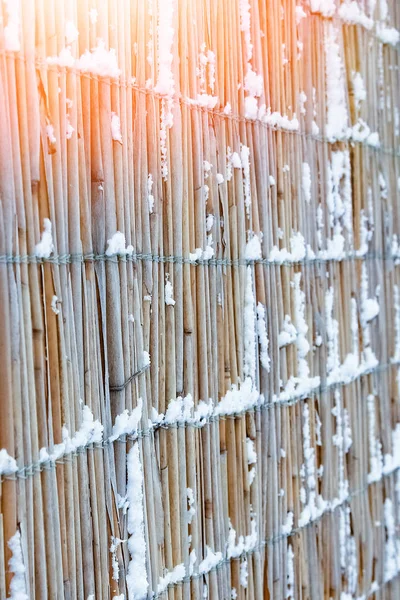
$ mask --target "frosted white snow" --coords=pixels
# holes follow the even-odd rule
[[[346,575],[347,583],[347,591],[341,593],[341,600],[352,599],[357,587],[358,571],[355,538],[351,535],[350,516],[350,506],[343,506],[339,513],[339,540],[340,560],[342,572]]]
[[[247,536],[240,535],[237,542],[236,541],[237,534],[230,520],[229,523],[229,530],[228,539],[226,543],[226,555],[228,559],[240,557],[247,553],[251,553],[256,549],[258,538],[256,521],[253,514],[250,524],[250,532]]]
[[[376,317],[379,313],[380,308],[376,298],[368,298],[368,275],[367,268],[364,261],[362,265],[361,285],[361,289],[360,294],[361,298],[361,302],[360,321],[363,328],[365,329],[368,323]]]
[[[186,573],[184,563],[178,565],[171,571],[167,572],[164,576],[160,578],[157,588],[157,594],[161,594],[166,591],[169,585],[173,585],[181,582],[184,578]]]
[[[283,115],[277,111],[271,112],[271,108],[269,107],[266,112],[263,116],[261,120],[271,127],[281,129],[287,131],[299,131],[299,121],[294,113],[291,119],[286,115]]]
[[[10,558],[8,563],[9,567],[9,571],[13,574],[10,584],[10,600],[29,600],[29,596],[28,596],[25,576],[26,568],[24,564],[21,541],[21,536],[18,529],[15,534],[10,539],[7,544],[12,553],[12,557]]]
[[[169,402],[165,415],[158,415],[158,412],[153,418],[153,424],[161,424],[190,423],[195,424],[199,427],[205,425],[207,419],[213,415],[214,407],[213,403],[210,399],[209,404],[201,400],[197,405],[196,410],[194,410],[194,403],[191,394],[188,394],[185,398],[179,397],[176,399]]]
[[[148,174],[147,185],[147,198],[149,213],[151,214],[153,213],[154,205],[155,200],[153,195],[152,194],[153,182],[153,178],[151,174]]]
[[[51,124],[47,124],[46,127],[46,133],[50,144],[55,144],[57,140],[54,133],[54,126]]]
[[[111,115],[111,126],[112,140],[117,141],[122,144],[123,143],[119,116],[114,112],[112,112]]]
[[[239,414],[256,406],[264,401],[264,399],[254,386],[250,377],[246,377],[244,381],[237,385],[233,384],[215,407],[214,412],[214,416],[224,416],[236,414]]]
[[[369,242],[372,238],[372,231],[368,228],[369,221],[368,217],[365,215],[365,211],[362,209],[360,212],[360,246],[358,250],[356,250],[356,256],[360,257],[365,256],[368,252],[369,246]]]
[[[257,464],[257,455],[255,449],[253,440],[247,437],[246,440],[247,462],[249,466]],[[248,481],[249,487],[253,483],[255,476],[256,472],[256,468],[254,465],[248,472]]]
[[[278,339],[278,344],[279,348],[284,347],[296,341],[297,331],[291,320],[291,318],[289,315],[285,315],[284,321],[282,326],[282,330],[279,334]]]
[[[307,17],[305,16],[307,16],[303,8],[304,7],[300,5],[296,5],[295,9],[296,21],[297,25],[299,25],[302,19]]]
[[[306,254],[306,250],[305,241],[303,235],[299,232],[293,233],[290,239],[290,252],[285,248],[280,249],[276,246],[273,247],[268,258],[269,262],[277,264],[281,264],[285,262],[292,263],[301,261],[305,258]]]
[[[214,92],[215,80],[215,53],[209,49],[206,53],[206,44],[207,43],[203,42],[200,48],[199,59],[197,71],[197,76],[199,77],[200,87],[202,94],[207,94],[207,70],[208,72],[208,85],[212,94]]]
[[[400,293],[398,285],[394,285],[394,298],[393,302],[394,306],[394,327],[395,333],[394,350],[394,354],[391,360],[392,363],[400,363]]]
[[[256,324],[255,301],[253,290],[252,271],[251,267],[249,265],[247,268],[245,293],[244,302],[243,331],[244,343],[244,361],[243,372],[246,377],[250,377],[254,383],[255,382],[256,372]]]
[[[16,461],[13,457],[8,454],[7,450],[4,448],[0,450],[0,475],[9,475],[16,472],[18,469]]]
[[[64,47],[60,52],[58,56],[50,56],[46,58],[47,63],[52,66],[57,66],[67,68],[71,68],[75,65],[75,60],[72,55],[70,47]]]
[[[400,571],[400,546],[396,530],[396,524],[394,516],[393,505],[391,498],[386,498],[384,505],[384,517],[386,533],[386,539],[384,557],[384,581],[387,582],[394,578]]]
[[[394,430],[392,432],[392,454],[387,453],[384,455],[383,474],[388,475],[394,472],[395,470],[400,468],[400,423],[397,423]]]
[[[112,430],[112,434],[109,438],[109,441],[112,442],[117,439],[124,435],[137,435],[138,425],[140,421],[142,414],[142,409],[143,403],[142,398],[139,398],[136,407],[129,413],[128,409],[125,410],[120,414],[116,416],[114,425]]]
[[[112,576],[113,580],[117,581],[118,583],[119,579],[119,565],[116,554],[118,546],[122,543],[123,540],[116,538],[113,535],[111,538],[111,543],[110,547],[112,570],[113,574]]]
[[[250,377],[246,377],[244,381],[231,387],[215,406],[211,398],[208,403],[201,401],[197,404],[196,410],[194,410],[194,402],[190,393],[185,398],[179,397],[169,402],[165,415],[160,415],[155,411],[153,418],[153,424],[161,424],[190,423],[200,427],[204,426],[210,418],[238,414],[245,412],[263,403],[265,398],[256,390]]]
[[[338,41],[338,30],[331,22],[324,22],[324,40],[326,67],[326,82],[327,112],[326,133],[327,139],[331,142],[348,138],[348,114],[346,96],[347,98],[343,63],[340,48]]]
[[[350,25],[359,25],[363,27],[367,30],[372,30],[374,23],[373,19],[369,18],[355,0],[349,1],[347,0],[341,4],[338,11],[338,15],[343,22]]]
[[[51,303],[51,308],[53,312],[57,315],[61,312],[60,311],[57,305],[59,301],[58,297],[55,295],[53,295]]]
[[[390,45],[394,47],[399,43],[400,39],[400,32],[396,29],[392,27],[386,27],[383,25],[378,23],[376,27],[376,34],[378,39],[384,44]]]
[[[317,497],[316,484],[316,464],[315,449],[311,444],[309,408],[306,402],[303,408],[303,416],[304,420],[303,429],[303,440],[304,464],[302,468],[307,485],[308,495],[307,499],[304,489],[302,496],[305,504],[298,521],[298,526],[303,527],[321,516],[328,506],[326,502],[319,494]]]
[[[364,143],[369,146],[379,148],[380,144],[379,136],[378,132],[371,132],[370,128],[364,120],[359,117],[357,123],[351,127],[349,135],[350,139],[355,142]]]
[[[21,3],[17,0],[5,0],[7,16],[7,24],[4,28],[4,42],[5,50],[11,52],[19,52],[21,48],[20,47],[20,9]]]
[[[206,557],[200,562],[198,571],[200,575],[207,573],[217,566],[218,564],[222,562],[222,552],[213,552],[209,546],[206,546]]]
[[[74,68],[79,71],[86,73],[90,73],[99,77],[109,77],[112,79],[118,79],[120,75],[121,71],[118,67],[115,49],[106,50],[104,40],[98,39],[98,45],[90,51],[88,49],[77,61],[72,55],[70,45],[61,49],[58,55],[46,57],[46,61],[50,65],[66,68]]]
[[[143,367],[146,367],[150,365],[151,363],[150,356],[149,352],[148,352],[144,350],[143,353]]]
[[[291,544],[288,544],[287,555],[287,564],[286,587],[286,596],[285,594],[286,599],[294,599],[294,554],[293,549]]]
[[[129,595],[129,600],[140,600],[147,595],[148,585],[146,566],[146,546],[144,524],[143,472],[139,452],[139,446],[136,441],[128,454],[127,459],[127,470],[128,474],[127,493],[127,498],[129,502],[129,506],[127,516],[127,529],[130,536],[128,540],[128,547],[130,558],[126,579]]]
[[[310,6],[311,12],[315,13],[319,13],[326,17],[331,17],[334,15],[336,8],[334,0],[310,0]]]
[[[263,91],[263,80],[262,76],[253,71],[250,63],[248,63],[247,68],[247,72],[245,77],[244,86],[245,91],[250,95],[245,98],[245,118],[253,120],[259,118],[258,102],[257,98],[262,95]]]
[[[251,26],[250,5],[249,0],[239,0],[240,20],[240,29],[244,34],[246,50],[247,58],[247,62],[251,60],[252,54],[253,46],[251,42]]]
[[[203,254],[203,250],[200,248],[196,248],[194,252],[193,253],[189,253],[189,259],[191,262],[195,262],[202,259]]]
[[[113,256],[117,255],[122,256],[133,255],[133,246],[131,245],[126,246],[126,242],[125,235],[121,232],[117,231],[107,242],[108,245],[105,253],[107,257],[108,256]]]
[[[206,221],[206,231],[209,232],[212,228],[214,224],[215,218],[213,214],[207,214]]]
[[[303,196],[306,202],[310,204],[311,198],[311,172],[309,164],[307,162],[303,162],[302,165],[302,186]]]
[[[203,162],[203,167],[204,179],[208,179],[210,173],[212,168],[212,164],[205,160]]]
[[[294,276],[293,288],[294,286],[296,340],[297,352],[297,375],[290,377],[286,384],[284,389],[279,396],[279,401],[287,401],[290,399],[306,396],[320,385],[320,376],[310,377],[310,370],[306,357],[310,349],[309,343],[307,339],[308,326],[305,317],[305,294],[300,288],[301,273],[296,273]]]
[[[98,15],[98,10],[95,8],[93,8],[89,10],[89,17],[92,25],[97,23]]]
[[[284,524],[282,526],[281,531],[282,535],[290,535],[290,532],[291,534],[293,528],[294,516],[292,511],[289,511],[287,514],[286,520]]]
[[[194,407],[193,399],[191,394],[186,395],[188,396],[182,397],[180,396],[174,400],[171,400],[169,403],[165,414],[164,421],[167,424],[184,423],[195,422],[196,417],[197,415],[192,416],[192,411]]]
[[[246,213],[248,217],[250,216],[251,198],[251,193],[250,170],[250,149],[241,143],[240,160],[243,170],[243,179],[244,201],[246,209]]]
[[[58,444],[54,445],[52,452],[45,448],[40,448],[40,463],[49,462],[53,462],[67,455],[75,452],[94,443],[101,443],[103,439],[103,426],[99,421],[94,419],[94,415],[88,406],[84,406],[82,410],[82,423],[71,439],[68,429],[65,425],[62,428],[62,442]]]
[[[75,24],[71,21],[67,21],[65,25],[65,32],[66,44],[69,45],[76,41],[78,39],[79,33],[78,29],[77,29]]]
[[[190,524],[196,512],[196,505],[193,491],[189,486],[186,491],[187,491],[187,497],[189,509],[188,510],[188,523]]]
[[[230,115],[232,112],[232,108],[230,103],[228,102],[227,102],[223,110],[224,114],[226,115]]]
[[[262,256],[260,235],[253,234],[249,233],[249,238],[245,250],[245,260],[261,260]]]
[[[301,91],[299,94],[298,98],[299,100],[299,106],[300,114],[301,114],[305,115],[306,113],[305,104],[307,100],[307,97],[304,91]]]
[[[198,94],[196,99],[192,99],[188,98],[187,101],[189,104],[196,105],[209,110],[213,110],[219,102],[219,97],[208,94],[202,93],[204,94]]]
[[[240,562],[240,583],[242,587],[247,588],[248,582],[248,563],[246,558]]]
[[[359,376],[373,369],[378,363],[376,358],[369,345],[369,333],[368,324],[364,328],[364,347],[362,359],[360,362],[359,349],[359,342],[357,304],[354,298],[351,299],[351,321],[352,343],[352,351],[346,355],[343,363],[340,363],[339,349],[339,340],[338,336],[339,328],[337,320],[333,318],[333,290],[331,287],[326,294],[325,301],[327,341],[328,352],[327,365],[327,381],[328,385],[351,382]]]
[[[173,21],[174,5],[173,0],[165,0],[159,3],[159,9],[157,30],[158,34],[158,76],[157,83],[154,89],[155,92],[161,95],[171,96],[174,92],[174,81],[172,69],[172,63],[173,59],[172,48],[174,37]]]
[[[327,379],[328,385],[340,381],[341,377],[340,366],[339,343],[339,324],[337,320],[333,318],[334,294],[334,290],[331,286],[327,291],[325,297],[325,314],[326,324],[327,346],[327,350],[328,354],[327,359]]]
[[[238,169],[242,168],[242,165],[240,157],[238,153],[234,151],[231,157],[231,161],[233,168],[237,168]]]
[[[349,417],[346,409],[343,407],[341,393],[340,389],[336,388],[334,391],[335,405],[331,412],[336,420],[336,432],[333,436],[332,441],[334,445],[338,448],[338,470],[339,476],[338,487],[338,498],[333,500],[332,506],[341,505],[348,498],[349,492],[349,486],[348,482],[345,478],[344,463],[344,456],[349,450],[352,444],[351,431],[349,424]]]
[[[249,465],[254,464],[257,462],[257,455],[255,451],[253,439],[252,441],[248,436],[246,439],[247,457],[247,461]]]
[[[162,98],[161,107],[160,128],[159,133],[161,157],[161,174],[164,180],[167,180],[169,171],[168,170],[167,141],[167,130],[171,128],[173,124],[173,106],[174,104],[172,95]]]
[[[381,480],[383,471],[383,466],[382,445],[379,439],[375,437],[376,424],[375,401],[375,397],[373,394],[369,394],[367,398],[368,424],[369,454],[370,471],[367,478],[369,483],[379,481]]]
[[[352,80],[354,97],[357,109],[359,109],[360,105],[362,101],[366,100],[367,95],[362,75],[358,72],[352,71]]]
[[[75,131],[75,129],[71,124],[69,119],[69,115],[67,113],[66,119],[67,123],[66,124],[66,139],[71,139],[74,131]]]
[[[260,361],[263,368],[268,372],[270,372],[270,358],[268,352],[269,342],[266,325],[266,313],[264,305],[260,302],[258,302],[256,310],[257,316],[257,329],[258,339],[260,347]]]
[[[188,572],[189,570],[189,576],[192,576],[194,571],[194,566],[197,560],[196,550],[195,552],[194,548],[190,553],[189,558],[189,567]]]
[[[54,249],[53,239],[52,234],[52,225],[51,221],[46,217],[43,222],[43,231],[40,242],[35,246],[35,255],[39,258],[49,258]]]
[[[104,41],[100,39],[98,41],[98,45],[90,51],[87,50],[76,63],[75,67],[80,71],[90,73],[102,77],[109,77],[113,79],[118,79],[121,72],[118,67],[115,49],[111,48],[106,50]]]
[[[246,97],[245,98],[245,118],[251,120],[256,120],[258,115],[258,99],[252,96],[248,96]]]
[[[172,284],[169,279],[169,275],[167,273],[166,277],[165,288],[165,304],[168,306],[174,306],[176,302],[175,301],[173,297],[173,288]]]
[[[240,169],[242,168],[242,164],[241,159],[238,153],[234,152],[232,153],[230,148],[228,147],[227,151],[227,155],[228,165],[232,168]],[[230,178],[227,177],[228,181]]]

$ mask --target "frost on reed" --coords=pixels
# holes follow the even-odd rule
[[[144,501],[143,478],[143,471],[139,453],[139,445],[136,441],[127,457],[127,472],[128,476],[127,489],[127,500],[129,503],[127,514],[127,529],[129,534],[128,545],[130,560],[126,577],[127,585],[129,593],[129,599],[135,600],[139,600],[146,596],[148,587],[148,583],[146,567],[146,546],[144,524]]]

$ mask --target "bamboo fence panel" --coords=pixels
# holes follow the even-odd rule
[[[394,0],[309,0],[100,0],[4,0],[0,12],[0,598],[91,600],[156,598],[210,600],[400,598],[400,590],[400,96],[399,51],[400,5]],[[113,252],[117,232],[125,236]]]

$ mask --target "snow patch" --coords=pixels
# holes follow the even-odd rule
[[[133,246],[129,244],[126,248],[126,244],[125,235],[121,232],[117,231],[107,242],[108,246],[104,254],[109,257],[117,255],[122,256],[129,256],[133,254]]]
[[[10,572],[14,574],[10,583],[10,600],[29,600],[28,592],[26,584],[26,577],[25,579],[26,568],[24,564],[20,532],[17,530],[13,537],[11,537],[7,544],[12,553],[12,557],[10,558],[8,563]]]
[[[39,243],[35,247],[35,255],[39,258],[49,258],[53,251],[54,251],[54,247],[52,233],[52,225],[51,221],[46,217],[43,222],[44,227],[41,239]]]
[[[140,600],[147,595],[148,585],[146,566],[146,546],[144,524],[143,472],[139,452],[139,446],[136,441],[128,454],[127,459],[127,470],[128,474],[127,493],[127,498],[129,502],[129,506],[127,516],[127,529],[130,536],[128,540],[128,548],[130,556],[130,560],[126,576],[126,581],[130,600]]]

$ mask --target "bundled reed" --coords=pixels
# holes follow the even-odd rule
[[[188,599],[335,598],[400,598],[400,282],[399,217],[400,156],[399,5],[395,0],[366,1],[222,0],[4,0],[0,32],[0,598],[82,600],[160,598]]]

